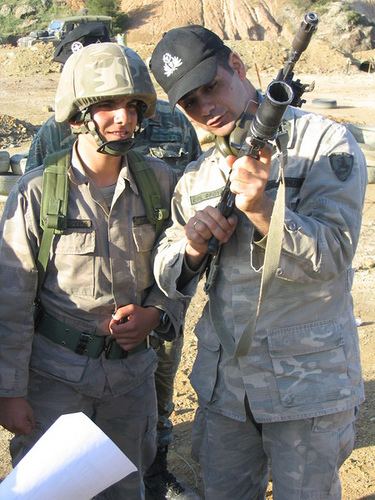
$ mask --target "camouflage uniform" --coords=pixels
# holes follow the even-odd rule
[[[184,114],[176,108],[173,113],[167,101],[157,100],[155,116],[143,120],[140,133],[136,137],[136,143],[134,150],[163,160],[172,168],[178,177],[180,177],[188,163],[198,158],[201,153],[200,145],[194,128]],[[158,358],[158,367],[156,373],[156,386],[159,418],[158,427],[158,440],[159,446],[168,446],[172,441],[172,424],[170,417],[174,409],[173,396],[174,379],[180,362],[183,343],[183,336],[179,336],[174,342],[162,342],[157,350]],[[72,145],[75,139],[68,122],[57,123],[53,115],[40,128],[31,145],[27,160],[26,171],[40,166],[47,155]]]
[[[27,397],[33,410],[37,425],[31,435],[17,435],[10,445],[14,465],[60,414],[83,411],[125,452],[138,468],[137,472],[115,484],[95,498],[144,498],[143,474],[155,456],[157,414],[154,377],[157,360],[155,352],[144,342],[122,359],[108,359],[103,351],[97,358],[77,353],[67,348],[70,328],[92,335],[94,340],[108,334],[108,324],[112,314],[118,307],[128,304],[156,307],[167,312],[171,322],[172,333],[179,335],[182,322],[183,308],[180,303],[167,299],[154,282],[151,263],[151,250],[156,237],[155,228],[147,220],[144,203],[124,155],[111,202],[106,202],[105,193],[87,176],[74,146],[69,170],[68,227],[61,235],[55,235],[45,278],[38,294],[43,312],[34,332],[34,302],[38,287],[37,256],[41,245],[40,211],[43,167],[37,168],[23,176],[10,193],[0,226],[0,288],[4,298],[0,305],[0,333],[1,339],[0,362],[0,397]],[[144,100],[148,110],[152,110],[155,99],[151,82],[147,83],[136,54],[131,51],[126,54],[126,70],[123,56],[113,60],[120,60],[118,72],[133,71],[133,82],[124,78],[116,87],[117,95],[137,95],[137,88],[145,89]],[[160,183],[163,206],[168,206],[175,184],[175,176],[162,161],[149,158],[148,162]],[[59,324],[63,333],[63,341],[46,338],[46,330],[56,333]],[[119,49],[107,49],[91,46],[86,49],[103,51],[108,61]],[[91,74],[95,93],[98,79],[94,68]],[[102,84],[94,98],[99,101],[104,90]],[[63,73],[59,85],[64,86]]]
[[[355,408],[364,399],[357,334],[350,291],[353,277],[351,264],[359,236],[366,181],[366,171],[364,157],[354,139],[344,126],[294,108],[288,108],[285,118],[289,129],[285,223],[281,258],[277,275],[263,303],[250,350],[246,356],[233,357],[222,348],[210,317],[210,306],[216,322],[237,345],[251,316],[255,314],[267,237],[260,239],[247,217],[238,210],[239,223],[230,241],[224,245],[215,285],[209,290],[209,300],[197,325],[198,351],[191,376],[191,382],[198,395],[199,405],[194,428],[194,451],[201,461],[207,499],[228,499],[263,498],[267,481],[265,477],[268,458],[272,463],[274,492],[277,499],[318,498],[341,498],[337,470],[352,449],[354,432],[353,427]],[[184,265],[184,225],[198,211],[209,205],[216,206],[229,171],[225,161],[214,148],[188,167],[178,185],[172,203],[173,226],[168,229],[156,252],[154,270],[159,286],[172,298],[193,296],[202,271],[193,273]],[[274,155],[266,193],[274,199],[276,194],[278,161]],[[175,287],[183,269],[184,277],[191,278],[181,290]],[[347,164],[345,154],[352,155],[354,165]],[[341,173],[337,166],[345,166]]]

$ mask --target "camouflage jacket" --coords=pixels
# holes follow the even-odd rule
[[[179,302],[167,299],[155,283],[152,270],[151,251],[156,236],[154,227],[148,222],[143,202],[125,158],[116,186],[111,208],[105,203],[102,193],[86,175],[74,151],[71,167],[68,172],[69,180],[68,228],[63,234],[55,236],[44,282],[39,295],[43,310],[78,330],[101,335],[108,334],[108,323],[114,310],[119,306],[132,303],[145,306],[152,305],[168,312],[174,330],[179,333],[184,311]],[[38,274],[36,260],[41,240],[39,220],[43,171],[41,167],[23,175],[9,195],[0,227],[0,335],[0,396],[24,396],[27,392],[29,366],[50,376],[79,384],[82,391],[98,397],[103,388],[106,375],[114,395],[129,390],[131,385],[139,384],[154,368],[155,354],[149,350],[120,361],[88,359],[49,341],[39,335],[34,336],[33,305],[37,289]],[[175,183],[175,176],[164,163],[156,159],[149,159],[160,183],[164,204],[168,207]],[[95,361],[100,366],[103,385],[93,386],[85,369]]]
[[[232,357],[223,349],[210,319],[209,304],[214,302],[216,319],[237,344],[251,316],[255,314],[258,298],[266,237],[258,243],[254,238],[254,228],[247,218],[238,210],[239,222],[232,239],[224,245],[215,285],[209,290],[209,300],[197,325],[198,353],[190,379],[202,404],[233,419],[245,420],[244,398],[246,393],[255,418],[259,423],[312,417],[348,409],[362,401],[363,394],[357,334],[350,291],[353,277],[351,264],[359,237],[366,182],[366,169],[363,155],[350,132],[343,126],[313,114],[290,108],[286,115],[289,131],[285,222],[281,256],[278,272],[263,303],[249,353],[238,358]],[[228,174],[228,167],[217,151],[212,149],[188,167],[177,185],[172,204],[173,227],[168,228],[155,253],[154,272],[160,287],[171,297],[188,297],[194,295],[199,277],[197,272],[182,291],[175,287],[184,264],[184,224],[198,211],[209,205],[215,206]],[[278,161],[274,155],[266,194],[275,199],[277,187]]]
[[[140,132],[136,137],[136,144],[134,149],[140,152],[163,160],[173,168],[177,175],[181,176],[187,164],[198,158],[201,153],[200,145],[194,128],[184,114],[177,109],[172,111],[168,102],[158,100],[156,106],[156,114],[151,118],[144,119]],[[41,127],[34,138],[29,151],[26,166],[27,171],[42,165],[45,157],[49,154],[72,145],[76,138],[71,132],[68,122],[57,123],[53,115]]]

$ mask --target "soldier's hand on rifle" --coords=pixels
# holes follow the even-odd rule
[[[234,156],[227,156],[227,162],[232,170],[230,176],[231,184],[230,189],[236,196],[234,205],[246,215],[262,234],[267,234],[273,205],[272,200],[265,195],[265,188],[269,178],[271,159],[271,151],[269,147],[266,147],[261,151],[259,160],[248,156],[243,156],[238,158]]]
[[[237,217],[234,213],[227,218],[222,215],[218,208],[209,206],[197,212],[188,222],[185,227],[185,233],[188,241],[185,252],[188,264],[192,269],[198,267],[207,254],[209,240],[213,236],[221,243],[225,243],[229,240],[233,233],[237,224]]]
[[[30,434],[34,429],[36,424],[35,422],[33,410],[25,398],[21,397],[0,397],[0,424],[14,434]]]

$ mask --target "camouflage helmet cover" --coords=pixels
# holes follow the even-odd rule
[[[79,52],[73,53],[68,59],[63,68],[56,93],[55,102],[55,117],[57,122],[62,122],[70,119],[91,105],[105,99],[123,96],[131,96],[145,103],[147,107],[144,116],[148,117],[154,115],[156,100],[156,93],[146,66],[137,53],[130,49],[115,43],[109,43],[92,44],[82,48]]]

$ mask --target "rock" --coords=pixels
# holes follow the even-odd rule
[[[22,19],[29,16],[37,14],[37,10],[36,8],[31,6],[32,5],[19,5],[21,6],[17,6],[14,12],[14,16],[18,19]]]
[[[3,17],[9,17],[7,16],[11,15],[12,9],[10,5],[4,4],[0,9],[0,16]]]
[[[48,9],[52,5],[52,1],[50,0],[41,0],[41,3],[44,9]]]

